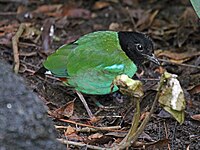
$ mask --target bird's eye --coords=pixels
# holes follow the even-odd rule
[[[143,51],[143,46],[140,44],[136,44],[136,47],[138,51]]]

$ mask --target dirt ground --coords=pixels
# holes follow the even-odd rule
[[[12,0],[2,1],[0,3],[0,58],[6,60],[9,64],[14,64],[12,42],[12,38],[21,27],[24,33],[20,36],[18,45],[20,66],[19,71],[19,75],[25,79],[27,84],[44,102],[48,109],[48,114],[54,122],[59,133],[58,138],[66,139],[80,143],[85,143],[102,147],[109,147],[114,143],[119,143],[128,131],[130,127],[134,109],[128,97],[124,96],[119,97],[119,92],[110,95],[100,96],[84,95],[93,113],[101,119],[95,122],[89,121],[88,116],[82,104],[73,89],[66,87],[55,78],[51,77],[40,78],[32,74],[41,67],[46,57],[62,45],[73,41],[87,33],[99,30],[130,31],[138,31],[146,33],[153,39],[155,46],[155,54],[160,60],[162,67],[156,66],[148,62],[144,63],[137,72],[143,75],[139,78],[144,84],[145,96],[141,103],[142,114],[147,113],[150,109],[156,93],[155,89],[160,76],[164,69],[171,73],[177,74],[185,95],[186,101],[185,120],[182,126],[176,121],[158,105],[155,110],[153,116],[147,125],[143,133],[138,139],[139,143],[138,147],[134,146],[130,149],[142,149],[142,145],[146,145],[149,149],[165,149],[174,150],[183,149],[200,150],[200,55],[200,49],[199,45],[200,35],[200,27],[199,20],[188,0],[177,0],[173,1],[169,0],[152,0],[148,1],[138,0],[99,0],[101,1],[90,0],[86,1],[80,0],[73,1],[49,0],[40,1],[34,0],[20,0],[13,2]],[[99,130],[89,131],[85,129],[90,126],[97,127],[109,127],[120,126],[120,128],[115,128],[108,130]],[[113,106],[116,108],[104,109],[98,108],[93,101],[95,99],[105,106]],[[76,146],[71,145],[70,149],[77,149]]]

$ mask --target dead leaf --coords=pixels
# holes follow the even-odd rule
[[[57,118],[63,118],[64,116],[68,117],[68,118],[72,116],[74,111],[74,102],[75,100],[69,102],[68,103],[61,107],[55,110],[51,113],[51,115]]]
[[[7,34],[8,33],[15,33],[17,31],[19,24],[8,24],[10,25],[0,27],[0,35],[3,36]]]
[[[144,12],[144,13],[141,18],[138,18],[138,22],[136,23],[136,27],[138,27],[141,31],[148,28],[149,26],[150,28],[150,26],[153,22],[155,18],[159,11],[157,10],[153,11],[155,12],[150,12],[148,11]]]
[[[159,96],[158,100],[162,107],[168,112],[181,124],[184,122],[184,112],[186,105],[184,94],[180,84],[178,80],[177,79],[177,75],[168,73],[169,72],[165,72],[162,76],[160,82],[161,86],[161,92],[159,95]]]
[[[177,36],[177,41],[178,47],[181,47],[186,41],[189,37],[189,35],[193,33],[194,31],[190,29],[192,28],[184,28],[184,26],[180,26],[182,27],[178,28],[176,36]]]
[[[189,91],[190,94],[196,94],[200,93],[200,85],[197,85],[195,86],[191,89]]]
[[[198,18],[194,11],[191,7],[187,7],[180,18],[180,22],[181,26],[178,28],[177,32],[176,36],[177,34],[177,43],[179,47],[181,47],[189,37],[189,35],[193,33],[194,31],[195,33],[195,31],[198,26]],[[190,26],[194,29],[192,30],[191,28],[187,28],[190,27]]]
[[[97,139],[101,138],[103,135],[104,134],[96,133],[94,134],[93,134],[89,136],[88,137],[89,140],[96,139]]]
[[[191,117],[193,120],[200,121],[200,114],[195,114],[197,115],[192,115]]]
[[[116,23],[115,24],[114,22],[109,25],[109,30],[115,31],[119,30],[120,26],[120,24]]]
[[[197,15],[195,13],[192,7],[186,7],[185,11],[183,13],[180,18],[179,18],[182,24],[180,25],[182,26],[186,26],[184,27],[188,26],[192,26],[193,28],[197,28],[198,26],[199,19]]]
[[[146,117],[147,116],[149,115],[149,112],[143,112],[140,117],[140,121],[144,120]]]
[[[149,149],[153,148],[151,149],[157,149],[157,148],[161,149],[163,146],[163,149],[165,145],[166,146],[169,142],[169,140],[167,139],[162,139],[160,140],[146,144],[146,147]]]
[[[93,9],[96,10],[102,9],[107,7],[111,5],[110,4],[109,2],[101,1],[96,1],[94,5],[93,4]]]
[[[44,13],[57,12],[58,13],[61,9],[62,5],[60,4],[57,4],[53,5],[45,5],[39,6],[35,11],[34,9],[33,13]]]
[[[88,10],[81,8],[77,8],[73,6],[63,6],[62,9],[62,16],[66,16],[70,18],[82,18],[87,19],[91,18],[91,12]]]
[[[163,74],[165,72],[165,68],[164,68],[161,66],[160,66],[156,68],[155,71],[156,72],[160,73],[158,74]]]
[[[11,44],[11,40],[13,36],[13,34],[11,33],[9,34],[8,34],[0,38],[0,45],[5,45],[10,46]],[[0,33],[0,35],[1,35],[1,34]]]
[[[89,144],[94,144],[98,143],[99,144],[103,144],[107,143],[111,140],[114,139],[110,136],[103,135],[99,133],[95,133],[97,134],[94,134],[88,137],[87,141],[84,142],[87,142]]]
[[[166,57],[170,58],[172,62],[182,63],[192,58],[200,55],[200,52],[190,53],[192,52],[186,52],[180,53],[172,52],[168,50],[157,50],[156,52],[155,50],[155,55],[158,57]]]
[[[72,128],[70,125],[66,128],[68,129],[64,132],[64,134],[67,138],[69,140],[82,141],[84,140],[83,137],[82,137],[78,135],[77,136],[76,130],[73,126]]]
[[[35,10],[34,9],[33,13],[39,13],[44,14],[48,16],[57,17],[64,17],[66,16],[70,18],[80,18],[89,19],[91,16],[91,12],[89,10],[81,8],[77,8],[76,6],[72,5],[66,5],[56,4],[58,5],[54,4],[56,5],[43,5],[39,7]]]
[[[125,5],[134,6],[132,5],[137,6],[139,4],[139,0],[122,0],[122,3],[127,4]]]
[[[69,125],[67,128],[67,129],[64,134],[65,136],[70,135],[73,133],[77,132],[76,131],[74,128]]]
[[[84,141],[84,138],[80,136],[75,133],[71,133],[73,134],[67,135],[66,136],[69,141],[82,141],[80,142]]]
[[[166,146],[169,142],[169,140],[167,139],[162,139],[160,140],[147,143],[138,141],[133,144],[134,148],[142,148],[142,150],[145,146],[145,149],[149,150],[153,150],[158,148],[159,149],[165,148],[163,147]]]
[[[149,137],[151,136],[143,131],[139,137],[137,138],[142,139],[148,141],[155,141],[151,138],[153,137]]]

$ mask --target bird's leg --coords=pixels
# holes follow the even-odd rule
[[[88,114],[91,119],[94,118],[95,118],[95,117],[88,106],[88,105],[82,94],[78,91],[75,91],[78,96],[82,102]]]
[[[93,98],[92,99],[97,106],[101,109],[112,109],[117,107],[114,106],[106,106],[102,105],[99,101]]]
[[[144,74],[144,70],[143,69],[140,73],[136,73],[137,78],[140,79],[141,79]]]

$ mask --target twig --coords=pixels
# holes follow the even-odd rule
[[[18,55],[23,56],[29,57],[37,55],[37,52],[22,52]]]
[[[97,127],[90,125],[85,124],[76,122],[75,121],[63,119],[58,119],[61,121],[74,124],[77,125],[91,128],[95,128],[93,129],[104,131],[102,130],[106,131],[119,132],[126,132],[128,131],[116,130],[112,129],[108,127]]]
[[[17,13],[15,12],[0,12],[0,16],[4,16],[13,15],[17,15]]]
[[[13,54],[14,56],[14,72],[17,74],[19,70],[20,63],[19,56],[18,45],[19,39],[26,27],[24,23],[20,24],[19,28],[15,35],[12,39]]]
[[[103,131],[113,131],[111,132],[116,131],[118,131],[118,129],[121,129],[121,126],[110,126],[108,127],[99,127],[101,128],[97,127],[93,128],[89,127],[79,128],[76,129],[77,132],[96,132],[100,130]],[[55,128],[58,129],[66,129],[69,127],[67,126],[59,126],[55,125]]]
[[[166,136],[166,138],[167,140],[169,136],[168,135],[168,131],[165,121],[164,124],[164,128]],[[170,145],[168,142],[168,150],[171,150]]]
[[[80,147],[87,146],[87,148],[97,150],[106,150],[106,148],[101,148],[103,147],[96,146],[85,144],[78,142],[70,141],[63,139],[57,139],[58,141],[64,144],[69,145],[79,146]]]
[[[160,61],[168,63],[177,65],[187,67],[195,68],[200,69],[200,66],[197,66],[183,63],[179,64],[181,63],[172,62],[164,59],[157,59]]]

